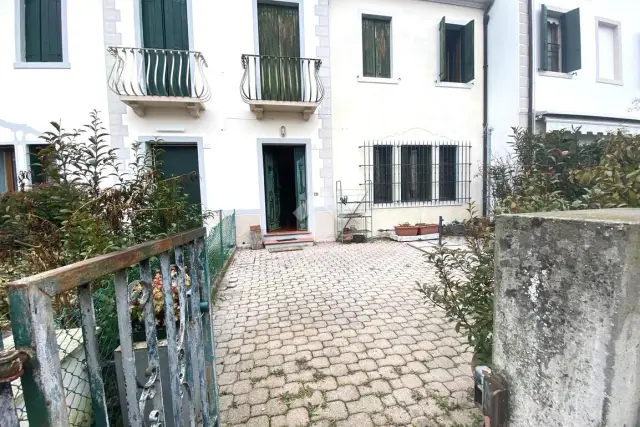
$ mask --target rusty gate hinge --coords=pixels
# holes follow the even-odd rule
[[[9,383],[20,377],[24,372],[24,364],[32,357],[28,351],[15,349],[17,350],[0,350],[0,383]]]

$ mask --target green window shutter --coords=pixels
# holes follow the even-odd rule
[[[164,49],[166,46],[164,36],[164,25],[163,0],[142,0],[141,4],[143,35],[143,43],[145,48],[151,48]]]
[[[446,21],[444,16],[439,25],[440,41],[439,39],[440,45],[440,68],[439,77],[440,81],[447,81],[447,72],[446,49]]]
[[[363,59],[363,77],[375,77],[375,25],[374,20],[367,18],[363,18],[362,23],[363,45],[362,49]]]
[[[40,0],[41,8],[41,62],[62,62],[62,37],[61,14],[61,0]]]
[[[461,70],[462,82],[468,83],[475,79],[474,70],[474,64],[475,60],[474,55],[474,22],[473,20],[461,28],[461,48],[462,52],[461,65]]]
[[[28,62],[42,62],[41,49],[41,5],[40,0],[24,0],[24,22],[25,54],[25,60]]]
[[[374,198],[374,203],[392,203],[392,187],[393,183],[392,179],[393,167],[392,156],[393,158],[392,146],[382,145],[382,146],[373,146],[373,152]]]
[[[541,7],[540,24],[540,69],[545,71],[549,70],[548,42],[548,28],[547,30],[548,10],[544,3]]]
[[[389,78],[391,77],[391,60],[390,45],[391,41],[390,36],[390,20],[375,20],[375,50],[376,72],[376,77]]]
[[[164,30],[164,49],[189,50],[187,14],[187,5],[186,0],[163,0]]]
[[[562,72],[572,72],[581,69],[581,45],[580,22],[580,13],[579,9],[574,9],[562,15],[561,21],[562,39]]]

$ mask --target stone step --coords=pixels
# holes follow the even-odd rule
[[[298,237],[280,236],[278,240],[264,240],[265,248],[271,251],[274,250],[280,250],[284,248],[292,248],[308,246],[312,246],[314,242],[312,237]]]
[[[311,238],[311,232],[307,231],[295,231],[273,232],[266,233],[263,235],[263,239],[265,242],[270,241],[276,241],[284,239],[299,238]]]

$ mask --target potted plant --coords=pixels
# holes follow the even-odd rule
[[[437,224],[418,223],[415,225],[419,227],[418,234],[419,235],[437,234],[439,231],[439,225]]]
[[[401,224],[394,227],[395,234],[398,236],[414,236],[418,235],[419,228],[420,227],[411,225],[408,222]]]
[[[166,339],[166,331],[162,276],[158,269],[153,276],[151,287],[152,289],[152,301],[156,324],[156,332],[158,339]],[[134,297],[130,303],[130,308],[132,319],[132,337],[134,342],[145,342],[146,338],[144,324],[144,307],[140,302],[140,298]],[[171,265],[171,277],[172,295],[175,319],[177,325],[179,322],[180,314],[177,269],[175,265]],[[138,281],[132,289],[133,295],[138,296],[142,294],[143,290],[143,285]],[[188,290],[190,287],[190,278],[188,274],[185,274],[185,285]]]

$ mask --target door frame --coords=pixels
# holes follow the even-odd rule
[[[307,228],[306,232],[310,232],[314,236],[315,223],[314,218],[312,169],[312,146],[311,139],[279,138],[257,138],[257,154],[259,187],[260,211],[260,224],[263,234],[267,232],[265,190],[263,150],[263,145],[284,145],[289,146],[296,145],[305,147],[305,158],[307,198]]]
[[[196,144],[198,157],[198,172],[200,183],[200,197],[202,209],[204,210],[208,209],[206,193],[206,171],[204,159],[204,143],[202,137],[178,136],[154,136],[142,135],[137,138],[137,141],[145,141],[141,146],[142,153],[146,153],[149,145],[155,138],[159,139],[159,144],[166,143],[173,145],[191,145]]]

